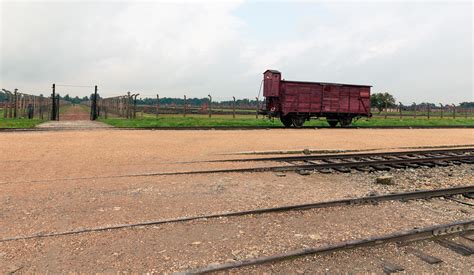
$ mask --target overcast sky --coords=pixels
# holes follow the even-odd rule
[[[386,3],[338,2],[277,2],[273,1],[193,2],[75,1],[1,1],[0,64],[0,87],[12,90],[17,87],[20,91],[37,94],[50,92],[51,83],[65,84],[98,85],[101,96],[118,95],[130,91],[154,97],[158,91],[161,97],[206,97],[210,92],[217,101],[238,98],[256,98],[264,70],[269,69],[281,70],[284,79],[362,84],[373,85],[372,92],[389,92],[405,104],[413,102],[456,103],[473,100],[473,4],[469,1],[456,3],[412,2]],[[58,87],[58,93],[83,96],[92,93],[91,88],[76,88]]]

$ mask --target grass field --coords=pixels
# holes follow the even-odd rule
[[[255,116],[244,116],[246,115],[237,116],[234,120],[232,116],[224,115],[215,115],[210,119],[205,115],[194,115],[185,117],[176,115],[160,115],[157,120],[154,116],[145,114],[144,117],[140,117],[128,120],[120,118],[115,118],[101,119],[99,120],[116,127],[134,128],[175,127],[281,127],[283,126],[278,119],[271,120],[264,118],[255,119]],[[407,127],[466,126],[474,126],[474,119],[470,118],[466,119],[462,118],[443,118],[445,119],[433,118],[429,119],[425,118],[405,118],[401,120],[397,118],[373,118],[369,119],[361,119],[353,123],[352,126],[357,127],[390,127],[394,126]],[[304,126],[327,127],[328,125],[324,118],[319,120],[312,120],[304,124]]]
[[[12,119],[6,118],[8,119],[3,118],[3,109],[0,108],[0,129],[5,128],[32,128],[36,126],[38,124],[44,122],[44,120],[36,119]]]
[[[0,129],[5,128],[33,128],[37,125],[43,122],[44,122],[44,120],[38,119],[4,119],[2,116],[0,119]]]

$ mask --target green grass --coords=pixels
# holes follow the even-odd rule
[[[101,118],[99,120],[116,127],[129,128],[181,127],[275,127],[283,127],[279,119],[270,120],[265,118],[255,119],[255,116],[246,116],[244,115],[238,116],[234,119],[228,115],[213,115],[211,119],[204,115],[195,115],[184,117],[176,115],[160,115],[157,120],[154,115],[145,114],[144,117],[138,117],[135,119],[111,118],[105,119]],[[353,123],[352,126],[357,127],[388,127],[393,126],[410,127],[437,126],[441,127],[446,126],[474,126],[474,119],[456,118],[458,119],[446,118],[442,119],[436,118],[426,119],[428,118],[405,118],[401,120],[397,118],[372,118],[370,119],[361,119]],[[305,123],[304,126],[323,127],[329,126],[324,118],[319,120],[311,120]]]
[[[404,118],[400,120],[399,118],[386,118],[388,119],[380,118],[372,118],[368,120],[361,119],[351,125],[358,127],[392,127],[396,126],[405,127],[433,127],[456,126],[469,126],[474,127],[474,118],[458,118],[454,119],[450,118],[442,118],[444,119],[436,118],[429,118],[431,119],[423,118],[416,118],[418,119],[410,118]]]
[[[0,108],[0,129],[10,128],[8,129],[17,128],[23,128],[21,129],[28,128],[33,128],[37,125],[43,122],[44,122],[44,120],[38,119],[27,119],[21,118],[23,119],[18,119],[4,118],[3,115],[3,110],[4,109]]]
[[[36,119],[10,119],[12,118],[4,119],[2,116],[0,119],[0,129],[5,128],[10,128],[8,129],[17,128],[33,128],[37,125],[45,121],[46,120]]]

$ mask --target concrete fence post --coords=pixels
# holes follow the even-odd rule
[[[233,111],[233,119],[235,119],[235,106],[236,100],[234,95],[233,98],[233,103],[232,107]]]
[[[403,103],[399,102],[399,108],[400,120],[402,120],[402,104]]]
[[[158,118],[159,112],[160,103],[158,102],[160,101],[159,98],[159,94],[157,94],[157,98],[156,109],[156,118]]]
[[[209,118],[211,118],[212,114],[212,97],[209,93],[208,98],[209,96],[209,107],[208,105],[209,113]]]
[[[260,98],[256,97],[256,119],[258,119],[259,104],[259,99]]]
[[[183,113],[183,117],[186,117],[187,105],[186,95],[184,95],[184,104]]]

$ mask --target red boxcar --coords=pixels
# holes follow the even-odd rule
[[[281,72],[274,70],[268,70],[264,72],[264,86],[263,94],[266,100],[264,113],[272,117],[279,117],[283,124],[287,127],[293,126],[297,127],[301,127],[305,121],[313,118],[325,117],[331,127],[335,127],[338,123],[343,127],[349,126],[354,118],[367,117],[371,117],[370,108],[370,92],[371,86],[346,84],[314,82],[290,81],[281,79]]]

